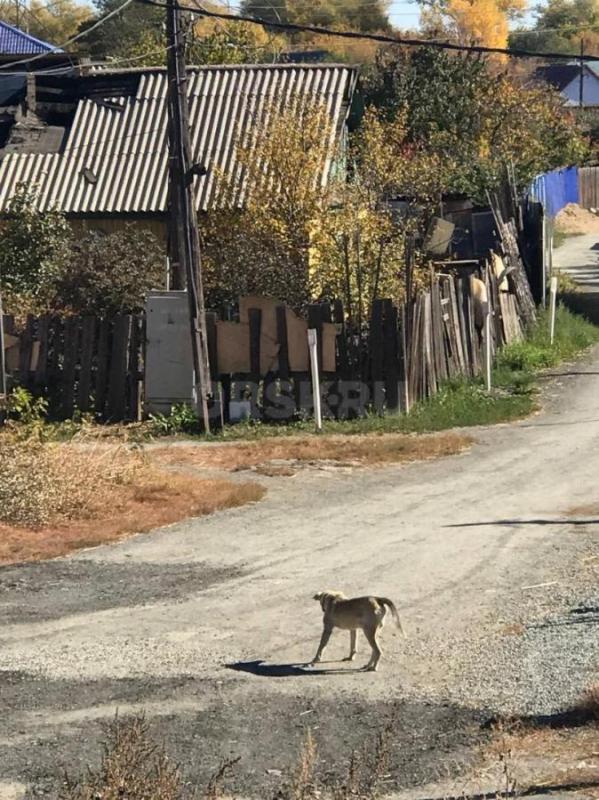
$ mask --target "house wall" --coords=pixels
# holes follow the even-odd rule
[[[599,77],[586,71],[583,77],[583,105],[588,106],[599,106]],[[567,99],[566,105],[575,106],[579,106],[580,82],[580,78],[578,77],[565,87],[562,93]]]
[[[167,234],[166,221],[162,219],[153,217],[143,218],[133,216],[129,217],[118,217],[114,216],[102,218],[88,217],[69,217],[69,222],[76,235],[79,233],[82,235],[89,231],[99,231],[108,234],[114,233],[122,230],[128,225],[134,225],[144,230],[147,230],[154,234],[161,243],[166,247]]]

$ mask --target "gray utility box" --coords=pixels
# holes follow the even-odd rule
[[[145,307],[146,313],[145,399],[145,411],[149,413],[169,413],[173,405],[183,403],[194,404],[193,375],[193,364],[189,323],[189,311],[186,291],[153,291],[147,294]]]

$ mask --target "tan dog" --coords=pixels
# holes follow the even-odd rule
[[[320,661],[324,650],[335,627],[350,631],[350,654],[345,660],[353,660],[357,651],[356,642],[358,629],[362,630],[372,648],[372,652],[370,660],[366,666],[367,670],[376,671],[382,652],[377,640],[378,631],[382,627],[386,613],[386,607],[389,608],[396,623],[405,639],[405,634],[396,608],[391,600],[381,597],[367,596],[349,599],[342,592],[326,591],[315,594],[313,599],[318,600],[324,613],[322,637],[316,654],[311,664],[315,664]]]

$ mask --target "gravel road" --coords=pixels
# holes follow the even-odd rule
[[[191,781],[204,781],[224,755],[241,755],[232,785],[247,796],[265,796],[264,791],[293,761],[307,725],[320,743],[322,770],[336,771],[352,749],[395,707],[397,729],[388,788],[415,786],[460,768],[487,734],[484,723],[495,714],[552,715],[574,703],[597,672],[599,657],[597,571],[599,567],[599,350],[543,380],[544,412],[518,424],[474,430],[475,445],[462,455],[433,462],[350,472],[307,470],[291,478],[259,478],[270,488],[265,500],[253,506],[224,512],[51,562],[0,569],[0,795],[11,796],[23,785],[51,794],[63,765],[73,772],[97,758],[102,723],[119,714],[143,710]],[[395,599],[409,634],[405,643],[389,625],[383,633],[384,657],[377,675],[332,662],[310,671],[297,666],[313,657],[320,632],[320,614],[312,593],[334,587],[351,594],[375,593]],[[337,633],[329,646],[329,659],[345,656],[348,636]],[[369,659],[363,641],[357,667]]]

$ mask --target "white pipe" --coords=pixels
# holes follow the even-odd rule
[[[317,342],[317,329],[307,329],[312,380],[314,411],[317,431],[322,431],[321,403],[318,367]]]
[[[553,345],[554,341],[555,328],[556,310],[557,284],[557,277],[555,276],[551,278],[550,291],[550,344]]]

